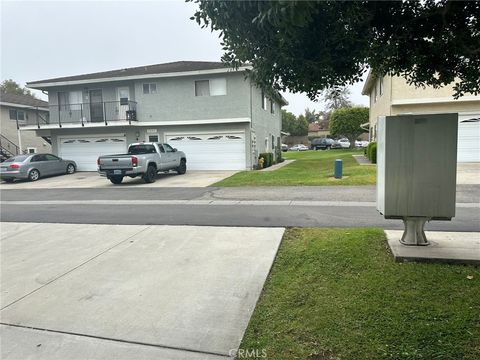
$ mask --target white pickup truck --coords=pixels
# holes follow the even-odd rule
[[[157,173],[173,170],[180,174],[185,174],[187,169],[186,166],[186,157],[184,153],[172,147],[166,143],[134,143],[129,146],[127,154],[111,155],[100,156],[97,160],[98,172],[101,176],[107,177],[113,184],[120,184],[125,176],[133,178],[141,176],[146,183],[151,183],[155,182]]]

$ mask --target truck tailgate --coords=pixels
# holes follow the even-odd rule
[[[99,160],[99,166],[100,170],[126,169],[131,169],[132,167],[131,155],[121,155],[117,156],[113,155],[113,156],[104,157],[100,157]]]

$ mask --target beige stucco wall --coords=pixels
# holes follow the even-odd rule
[[[384,81],[384,94],[377,96],[377,101],[374,101],[374,86],[372,86],[370,93],[370,112],[369,116],[370,126],[370,134],[372,138],[376,138],[376,123],[379,116],[383,116],[403,114],[434,113],[480,113],[480,96],[475,96],[467,94],[457,100],[453,99],[453,85],[437,89],[430,87],[422,88],[408,85],[405,79],[400,77],[385,76]]]

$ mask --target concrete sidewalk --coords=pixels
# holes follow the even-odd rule
[[[79,172],[71,175],[67,175],[42,178],[35,182],[23,181],[17,181],[12,184],[1,182],[1,190],[20,189],[66,189],[87,188],[98,189],[121,188],[164,188],[187,187],[206,187],[233,175],[238,171],[188,171],[183,175],[179,175],[174,172],[157,174],[157,181],[154,183],[147,184],[140,178],[133,178],[125,177],[122,183],[118,185],[113,185],[109,180],[95,172]]]
[[[142,226],[2,223],[1,257],[2,283],[1,315],[2,359],[82,359],[86,358],[145,359],[218,359],[228,357],[238,348],[275,256],[284,230],[277,228],[237,228],[178,226]]]

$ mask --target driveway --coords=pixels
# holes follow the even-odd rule
[[[72,175],[68,175],[45,178],[43,178],[35,182],[22,181],[18,181],[12,184],[2,182],[2,189],[35,189],[58,188],[110,188],[133,187],[205,187],[231,176],[237,171],[189,171],[183,175],[178,175],[173,172],[166,174],[158,174],[156,183],[147,184],[140,178],[132,178],[125,177],[121,185],[113,185],[110,181],[94,172],[79,172]]]
[[[220,227],[95,225],[2,223],[1,270],[1,315],[2,359],[83,359],[87,358],[144,359],[221,359],[229,356],[238,348],[275,256],[284,230],[280,228],[248,228]]]

